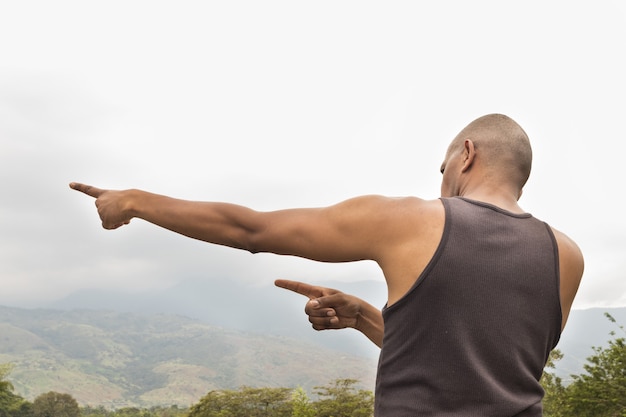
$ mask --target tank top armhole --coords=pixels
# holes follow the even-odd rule
[[[443,204],[444,210],[444,225],[442,235],[437,247],[433,255],[422,272],[418,276],[413,284],[404,295],[390,306],[386,302],[381,311],[384,313],[398,305],[402,304],[407,298],[412,293],[417,289],[424,280],[428,278],[428,275],[437,263],[438,259],[440,258],[445,246],[449,233],[451,221],[451,210],[448,201],[443,198],[439,198]]]

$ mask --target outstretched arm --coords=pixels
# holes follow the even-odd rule
[[[319,330],[353,328],[361,332],[380,348],[382,345],[384,326],[381,311],[358,297],[333,289],[319,286],[315,286],[301,282],[286,280],[276,280],[275,285],[279,287],[293,291],[310,298],[304,309],[314,329]]]
[[[186,236],[218,244],[254,251],[251,245],[251,239],[246,233],[251,234],[262,226],[256,212],[250,209],[232,204],[222,203],[210,203],[182,200],[134,189],[126,190],[107,190],[79,183],[71,183],[69,187],[96,199],[95,203],[104,229],[116,229],[129,223],[134,218],[140,218],[154,224]]]
[[[399,221],[407,210],[401,200],[377,196],[358,197],[325,208],[307,208],[260,212],[241,206],[227,203],[187,201],[138,190],[106,190],[78,183],[71,183],[70,187],[96,199],[96,204],[104,229],[114,229],[129,223],[131,219],[136,217],[192,238],[245,250],[297,256],[324,262],[344,262],[362,260],[373,260],[379,262],[399,244],[407,239],[406,222]]]

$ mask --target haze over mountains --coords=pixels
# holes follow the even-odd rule
[[[74,310],[70,311],[0,307],[0,363],[13,363],[13,369],[8,378],[18,394],[32,401],[37,395],[51,391],[71,394],[81,405],[104,406],[108,408],[165,406],[173,405],[190,406],[212,389],[236,389],[243,386],[303,388],[312,393],[314,386],[324,386],[336,379],[349,378],[358,380],[361,388],[372,390],[374,380],[375,360],[346,354],[286,337],[254,334],[220,328],[178,315],[150,315],[90,310]]]
[[[128,294],[93,292],[84,292],[75,294],[48,306],[61,309],[84,308],[106,309],[147,313],[175,313],[198,319],[214,325],[242,331],[293,337],[351,354],[373,358],[377,358],[379,349],[354,330],[316,332],[312,330],[304,313],[305,297],[271,286],[247,286],[238,281],[225,279],[188,280],[170,289],[146,294]],[[606,311],[614,316],[618,323],[626,327],[626,307],[620,308],[597,308],[572,311],[566,328],[557,347],[566,355],[557,365],[557,373],[565,378],[574,373],[580,373],[587,357],[593,353],[592,346],[603,346],[611,339],[610,332],[617,330],[617,326],[609,322],[604,315]],[[374,305],[382,308],[386,300],[386,287],[384,282],[370,280],[354,282],[324,282],[324,286],[330,287],[359,296]]]
[[[378,349],[355,330],[316,332],[311,329],[303,310],[306,298],[271,286],[249,287],[235,281],[187,281],[165,291],[136,294],[81,292],[41,309],[0,308],[0,363],[12,362],[16,365],[10,377],[20,395],[31,398],[39,393],[51,390],[70,393],[84,404],[113,406],[174,404],[187,405],[194,402],[211,389],[236,388],[242,385],[294,387],[300,385],[310,390],[314,386],[324,385],[336,378],[355,378],[361,380],[364,388],[372,390]],[[626,308],[608,309],[574,310],[558,347],[565,355],[557,364],[556,373],[567,381],[569,375],[582,373],[586,358],[591,355],[593,346],[604,346],[618,328],[603,315],[608,311],[620,325],[626,325]],[[386,297],[384,283],[375,281],[324,284],[357,295],[381,307]]]
[[[189,279],[167,290],[136,294],[96,291],[81,291],[44,307],[56,309],[93,309],[145,313],[168,313],[177,314],[201,320],[209,324],[235,330],[291,337],[358,355],[377,358],[379,349],[357,332],[353,330],[317,332],[312,329],[304,312],[306,297],[271,285],[259,286],[246,285],[237,280],[221,279],[213,278],[209,280]],[[372,281],[358,282],[325,282],[324,286],[335,288],[359,296],[381,309],[386,301],[386,288],[384,282]]]

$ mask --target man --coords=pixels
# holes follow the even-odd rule
[[[565,324],[583,272],[583,255],[571,239],[524,212],[517,203],[530,173],[532,155],[528,137],[520,126],[505,115],[491,114],[472,121],[450,144],[442,166],[441,200],[424,200],[416,197],[396,198],[363,195],[329,207],[261,212],[228,203],[185,201],[137,190],[110,191],[72,182],[71,187],[95,198],[103,227],[110,230],[129,223],[134,216],[195,239],[246,250],[297,256],[323,262],[376,261],[382,270],[388,286],[388,301],[382,313],[356,298],[337,293],[344,301],[327,304],[329,290],[288,281],[276,281],[278,285],[318,298],[307,306],[313,323],[317,328],[354,326],[382,348],[375,394],[375,412],[378,417],[417,416],[540,416],[543,392],[538,381],[550,351],[554,347]]]

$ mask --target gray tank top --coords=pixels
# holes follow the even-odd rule
[[[514,214],[489,204],[457,197],[441,199],[445,208],[445,222],[443,235],[435,254],[414,285],[403,298],[383,310],[385,327],[383,344],[379,360],[375,397],[375,416],[380,417],[405,417],[427,416],[450,417],[537,417],[542,415],[541,401],[544,393],[538,382],[550,352],[556,345],[560,337],[561,317],[559,286],[558,252],[554,236],[548,225],[528,214]]]

